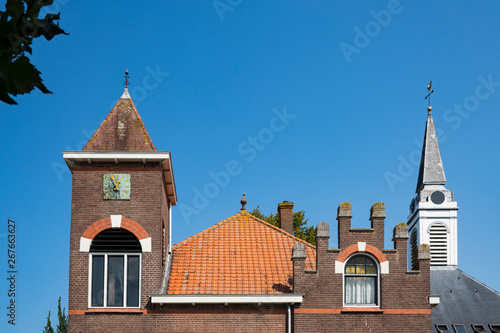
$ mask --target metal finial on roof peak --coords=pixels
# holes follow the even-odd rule
[[[428,106],[427,110],[429,113],[429,115],[432,109],[430,99],[431,95],[434,91],[433,89],[431,92],[432,84],[432,79],[427,86],[427,89],[429,92],[424,99],[428,99],[429,101],[429,108]]]
[[[126,89],[127,89],[129,84],[130,84],[129,80],[129,76],[128,67],[125,72],[125,77],[124,75],[125,81],[123,84],[124,84]]]
[[[246,198],[245,197],[245,193],[243,193],[243,196],[240,202],[242,206],[241,209],[241,211],[246,211],[245,206],[247,202]]]

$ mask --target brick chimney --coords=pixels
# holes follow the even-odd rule
[[[293,209],[294,203],[285,201],[278,204],[278,212],[280,223],[280,228],[289,233],[293,235]]]

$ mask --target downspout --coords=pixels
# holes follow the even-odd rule
[[[288,333],[291,333],[291,307],[289,303],[288,306],[287,312],[288,326]]]
[[[169,199],[168,203],[169,217],[168,219],[169,223],[169,238],[168,249],[168,253],[171,254],[172,236],[172,220],[171,203]]]
[[[172,218],[171,209],[171,204],[169,200],[168,202],[169,214],[168,220],[169,224],[169,231],[168,252],[166,256],[164,268],[159,294],[166,294],[167,292],[172,262],[171,239],[172,239],[171,226],[171,216]]]

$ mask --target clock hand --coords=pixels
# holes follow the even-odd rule
[[[115,185],[114,190],[118,190],[118,185],[115,180],[113,174],[111,174],[112,179],[114,184]]]

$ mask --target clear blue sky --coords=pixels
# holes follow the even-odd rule
[[[278,201],[295,201],[295,210],[304,210],[311,226],[325,220],[331,227],[330,247],[337,247],[336,207],[343,201],[352,202],[355,227],[369,227],[369,209],[376,200],[386,203],[386,248],[392,248],[392,229],[397,223],[406,221],[417,178],[419,159],[426,118],[426,84],[433,79],[433,115],[439,136],[448,189],[454,190],[459,207],[459,268],[493,288],[500,291],[500,267],[497,262],[500,228],[497,193],[500,186],[498,167],[500,90],[499,1],[484,1],[474,6],[464,1],[337,2],[303,1],[219,1],[229,7],[216,11],[212,1],[100,2],[56,0],[51,12],[61,12],[60,25],[71,35],[35,41],[32,62],[36,64],[53,96],[37,92],[16,98],[20,106],[0,105],[2,144],[2,186],[0,244],[2,277],[6,275],[6,219],[13,218],[18,224],[18,325],[15,330],[6,324],[7,279],[0,279],[0,331],[34,332],[43,328],[48,310],[55,311],[59,295],[67,309],[68,287],[70,214],[72,178],[62,158],[62,150],[80,150],[123,93],[123,72],[129,68],[132,97],[158,150],[171,151],[179,203],[173,210],[173,236],[174,244],[238,212],[242,192],[246,192],[249,210],[259,205],[264,214],[275,212]],[[213,196],[205,202],[194,202],[196,190],[203,192],[212,181],[211,172],[217,174],[235,160],[239,173],[230,177],[228,184],[211,188]],[[272,120],[285,109],[289,117],[284,121]],[[181,206],[195,210],[197,214],[182,214]]]

